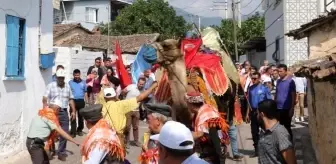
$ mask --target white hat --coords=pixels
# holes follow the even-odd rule
[[[104,91],[104,97],[107,98],[111,98],[116,96],[116,92],[115,92],[114,88],[105,88]]]
[[[66,75],[65,70],[63,69],[58,69],[56,72],[56,77],[65,77]]]
[[[160,132],[160,134],[153,135],[149,138],[160,142],[160,144],[171,149],[180,150],[188,150],[193,149],[194,145],[194,140],[191,131],[184,125],[178,122],[174,121],[167,121],[163,126]],[[187,141],[191,141],[192,143],[193,144],[185,145],[181,145],[182,143]]]
[[[49,105],[50,104],[56,105],[61,108],[63,104],[61,100],[59,98],[55,98],[51,101],[50,101]]]

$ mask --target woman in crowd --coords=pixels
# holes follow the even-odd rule
[[[106,74],[107,75],[104,75],[101,81],[101,86],[111,86],[112,83],[109,81],[110,77],[113,77],[113,72],[111,68],[108,68]]]
[[[95,68],[93,70],[92,68],[91,74],[88,75],[86,82],[88,87],[89,97],[89,104],[91,105],[95,103],[97,95],[98,95],[101,89],[100,82],[98,74],[98,70],[99,69]]]

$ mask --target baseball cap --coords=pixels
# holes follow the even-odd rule
[[[167,121],[163,126],[160,132],[160,134],[153,135],[149,138],[160,142],[160,144],[171,149],[180,150],[188,150],[193,149],[194,145],[194,140],[191,131],[184,125],[178,122],[174,121]],[[181,144],[187,141],[192,142],[192,144],[187,145]]]
[[[65,77],[66,75],[65,70],[63,69],[58,69],[56,72],[56,77]]]
[[[111,98],[116,96],[116,92],[115,92],[114,88],[105,88],[104,91],[104,97],[107,98]]]

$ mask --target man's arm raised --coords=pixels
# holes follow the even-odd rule
[[[147,98],[154,90],[158,85],[158,84],[157,82],[153,82],[153,83],[150,88],[149,88],[143,92],[138,96],[136,98],[137,102],[140,102]]]

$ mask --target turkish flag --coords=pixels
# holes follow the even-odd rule
[[[118,41],[116,41],[116,45],[115,52],[117,56],[116,63],[116,67],[118,75],[120,80],[120,84],[122,89],[126,88],[128,85],[132,84],[131,79],[129,75],[127,70],[126,69],[124,64],[123,61],[121,53],[121,49]]]

